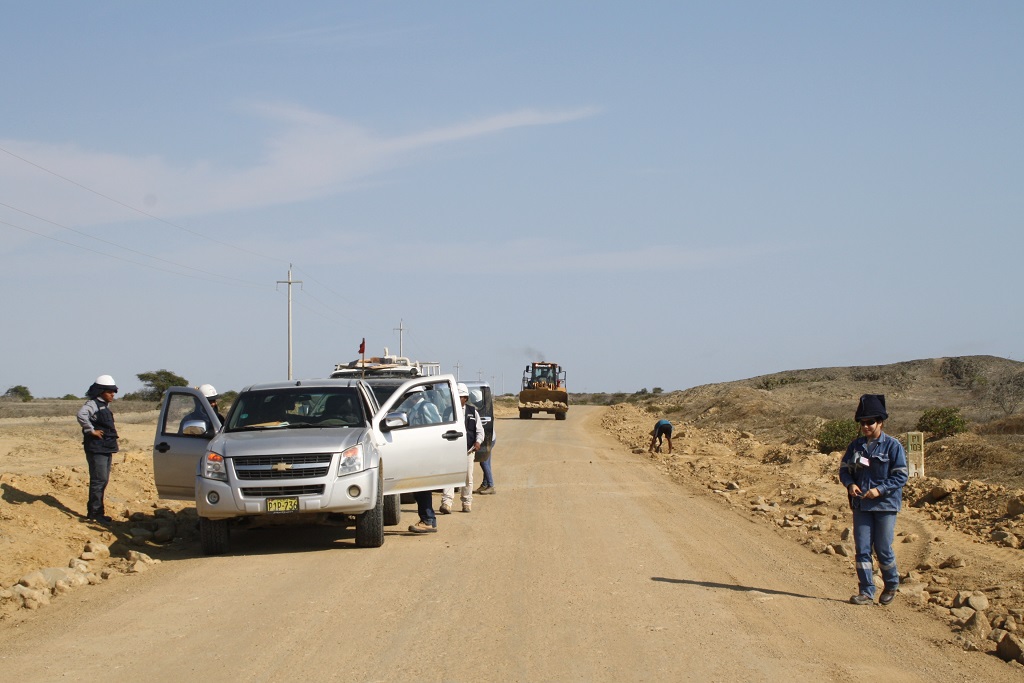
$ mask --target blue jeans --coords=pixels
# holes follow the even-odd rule
[[[91,518],[99,518],[105,514],[104,501],[104,493],[109,480],[112,458],[111,454],[100,454],[86,453],[89,471],[89,491],[87,507],[87,516]]]
[[[490,461],[490,455],[486,460],[480,461],[480,465],[483,472],[483,477],[482,486],[493,487],[493,478]]]
[[[895,590],[899,584],[899,577],[893,545],[897,512],[869,512],[853,510],[853,528],[855,548],[855,561],[860,593],[873,598],[875,593],[872,565],[872,548],[877,557],[886,590]]]
[[[436,517],[432,505],[432,491],[418,491],[413,494],[417,503],[418,513],[421,520],[430,524],[436,527]]]

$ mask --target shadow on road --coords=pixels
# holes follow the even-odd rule
[[[332,521],[322,523],[298,522],[275,525],[249,527],[244,524],[230,524],[228,550],[219,556],[225,557],[255,555],[260,556],[309,553],[330,550],[375,550],[358,547],[355,543],[355,529],[352,522]],[[173,542],[161,545],[151,544],[137,548],[162,561],[185,560],[204,557],[197,530],[183,537],[176,537]],[[418,519],[415,506],[402,506],[402,522],[398,525],[384,527],[384,539],[420,535],[408,531],[408,526]]]
[[[6,502],[13,505],[28,504],[39,502],[51,507],[74,519],[82,519],[83,515],[76,511],[70,509],[55,497],[49,494],[38,495],[29,493],[21,490],[7,483],[2,483],[0,487],[2,490],[2,499]]]
[[[716,589],[724,589],[739,592],[754,592],[772,595],[781,595],[805,599],[841,602],[847,601],[834,598],[808,595],[784,591],[731,584],[727,584],[705,581],[700,581],[684,579],[678,579],[663,577],[651,577],[652,581],[668,583],[693,585]]]

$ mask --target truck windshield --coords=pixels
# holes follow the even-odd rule
[[[245,392],[238,397],[229,419],[226,431],[319,427],[364,427],[367,420],[357,389],[349,387],[334,387],[321,389],[305,387],[291,387],[278,390],[262,390]]]

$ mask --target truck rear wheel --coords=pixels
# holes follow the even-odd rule
[[[401,516],[400,499],[399,494],[389,495],[384,498],[383,521],[384,526],[394,526],[399,524]]]
[[[532,416],[532,412],[529,410],[519,409],[519,419],[530,419]]]
[[[558,412],[560,413],[555,413],[555,419],[558,420],[565,420],[567,417],[567,413],[563,412]]]
[[[217,520],[204,518],[200,517],[199,522],[200,539],[202,552],[206,555],[213,555],[222,554],[226,552],[228,548],[229,532],[228,527],[228,520]]]
[[[355,532],[355,543],[357,547],[370,548],[380,547],[384,541],[383,531],[384,527],[384,511],[383,482],[378,478],[377,497],[374,507],[356,517]]]

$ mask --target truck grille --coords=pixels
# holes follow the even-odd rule
[[[232,460],[237,478],[244,481],[285,479],[289,480],[324,477],[328,474],[333,454],[324,453],[322,454],[302,454],[236,457]]]
[[[304,485],[302,486],[275,486],[253,487],[243,487],[240,489],[243,497],[252,497],[259,498],[285,496],[312,495],[323,495],[325,486],[321,485]]]

